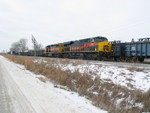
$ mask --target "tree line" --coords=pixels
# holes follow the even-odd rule
[[[25,52],[29,50],[28,44],[28,40],[24,38],[23,38],[18,41],[11,44],[10,51],[14,53],[16,53]],[[42,44],[36,43],[31,42],[33,43],[33,50],[39,50],[43,49]],[[35,38],[33,39],[36,40]],[[36,41],[36,42],[37,42],[38,41]]]

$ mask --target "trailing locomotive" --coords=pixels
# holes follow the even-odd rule
[[[44,56],[51,57],[62,57],[63,49],[63,44],[52,44],[54,45],[50,45],[46,46],[45,53],[44,51]]]
[[[101,60],[105,58],[110,58],[110,57],[112,53],[112,45],[109,41],[108,43],[108,39],[104,37],[92,37],[94,38],[89,38],[80,40],[65,42],[60,44],[50,45],[46,46],[46,48],[45,52],[46,56],[56,57],[71,58],[75,58],[90,59]]]

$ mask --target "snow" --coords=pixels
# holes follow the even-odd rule
[[[39,64],[43,63],[47,63],[47,61],[42,59],[38,59],[40,60],[34,60],[34,63],[41,63]]]
[[[76,71],[77,71],[82,74],[86,73],[94,77],[99,76],[101,80],[102,80],[105,82],[112,82],[115,84],[123,86],[128,88],[131,90],[139,89],[140,90],[145,92],[149,90],[150,88],[150,69],[149,65],[129,63],[117,63],[107,62],[91,61],[84,61],[80,64],[75,65],[74,62],[76,62],[76,60],[71,61],[67,64],[63,64],[62,62],[57,59],[55,63],[49,65],[52,65],[56,67],[56,68],[60,68],[65,71],[68,70],[72,72],[72,73]],[[37,58],[36,61],[38,63],[40,63],[40,61],[37,61]]]
[[[118,105],[125,99],[123,98],[119,98],[121,99],[117,99],[116,104],[117,105]]]
[[[8,67],[7,70],[11,76],[13,80],[14,80],[21,91],[30,103],[33,108],[35,109],[36,113],[107,113],[107,112],[96,107],[91,104],[91,101],[88,100],[83,97],[80,97],[77,93],[54,87],[54,86],[55,85],[48,81],[45,83],[39,80],[38,78],[41,77],[45,77],[41,75],[36,75],[29,71],[24,68],[24,66],[17,64],[14,63],[9,61],[5,58],[1,56],[0,55],[0,59],[3,64],[4,65]]]

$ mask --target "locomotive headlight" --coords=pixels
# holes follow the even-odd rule
[[[105,45],[103,49],[105,52],[109,50],[109,46]]]

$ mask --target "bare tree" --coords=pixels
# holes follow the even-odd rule
[[[36,56],[36,53],[37,51],[42,49],[42,47],[43,49],[42,44],[38,44],[38,43],[34,36],[32,35],[31,34],[32,40],[34,51],[34,56]]]
[[[11,51],[17,53],[22,52],[26,52],[24,51],[28,50],[27,43],[27,39],[21,39],[17,42],[12,43],[10,50]]]
[[[20,51],[20,46],[19,42],[15,42],[13,43],[12,44],[10,50],[11,51],[15,53],[19,53]]]
[[[26,52],[24,51],[28,50],[27,43],[27,39],[20,39],[19,42],[21,52]]]
[[[38,51],[39,50],[43,49],[43,46],[40,42],[37,47]]]
[[[37,41],[33,35],[31,35],[32,39],[33,46],[34,50],[39,50],[43,49],[43,48],[42,44],[37,42]]]

